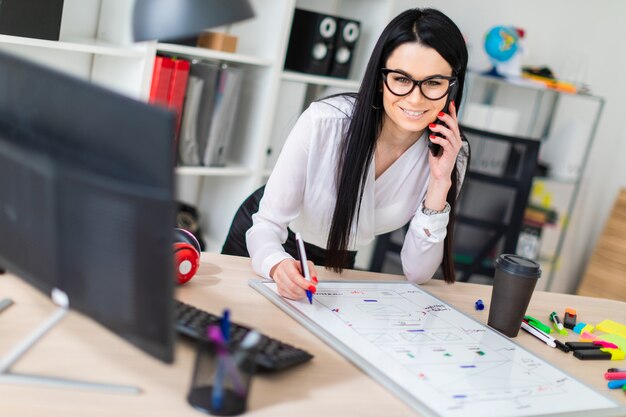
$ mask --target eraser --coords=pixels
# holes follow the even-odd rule
[[[576,324],[572,329],[574,332],[580,334],[587,325],[586,323],[580,322]]]
[[[580,333],[592,333],[595,329],[595,327],[594,326],[590,324],[586,324],[582,329]]]

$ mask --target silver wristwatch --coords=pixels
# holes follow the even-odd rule
[[[442,214],[450,212],[451,208],[448,202],[447,202],[442,210],[436,210],[425,207],[423,203],[422,206],[422,210],[423,214],[428,215],[428,216],[438,214]]]

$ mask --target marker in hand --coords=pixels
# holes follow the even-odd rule
[[[311,282],[311,278],[306,255],[305,250],[304,243],[301,237],[300,233],[296,233],[296,240],[299,259],[301,264],[301,268],[303,273],[303,275],[308,282]],[[310,304],[312,304],[312,298],[313,294],[310,290],[306,290],[306,295],[308,299]]]

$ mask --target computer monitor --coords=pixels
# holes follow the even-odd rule
[[[175,213],[173,183],[175,118],[172,113],[10,55],[0,52],[0,265],[48,294],[55,288],[68,296],[70,308],[78,310],[151,355],[165,362],[173,361],[174,326],[173,313],[174,304],[173,229]]]

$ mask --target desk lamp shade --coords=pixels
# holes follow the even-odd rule
[[[232,23],[253,17],[254,13],[248,0],[136,0],[133,15],[133,37],[136,42],[151,40],[174,40],[196,35],[204,29]]]

